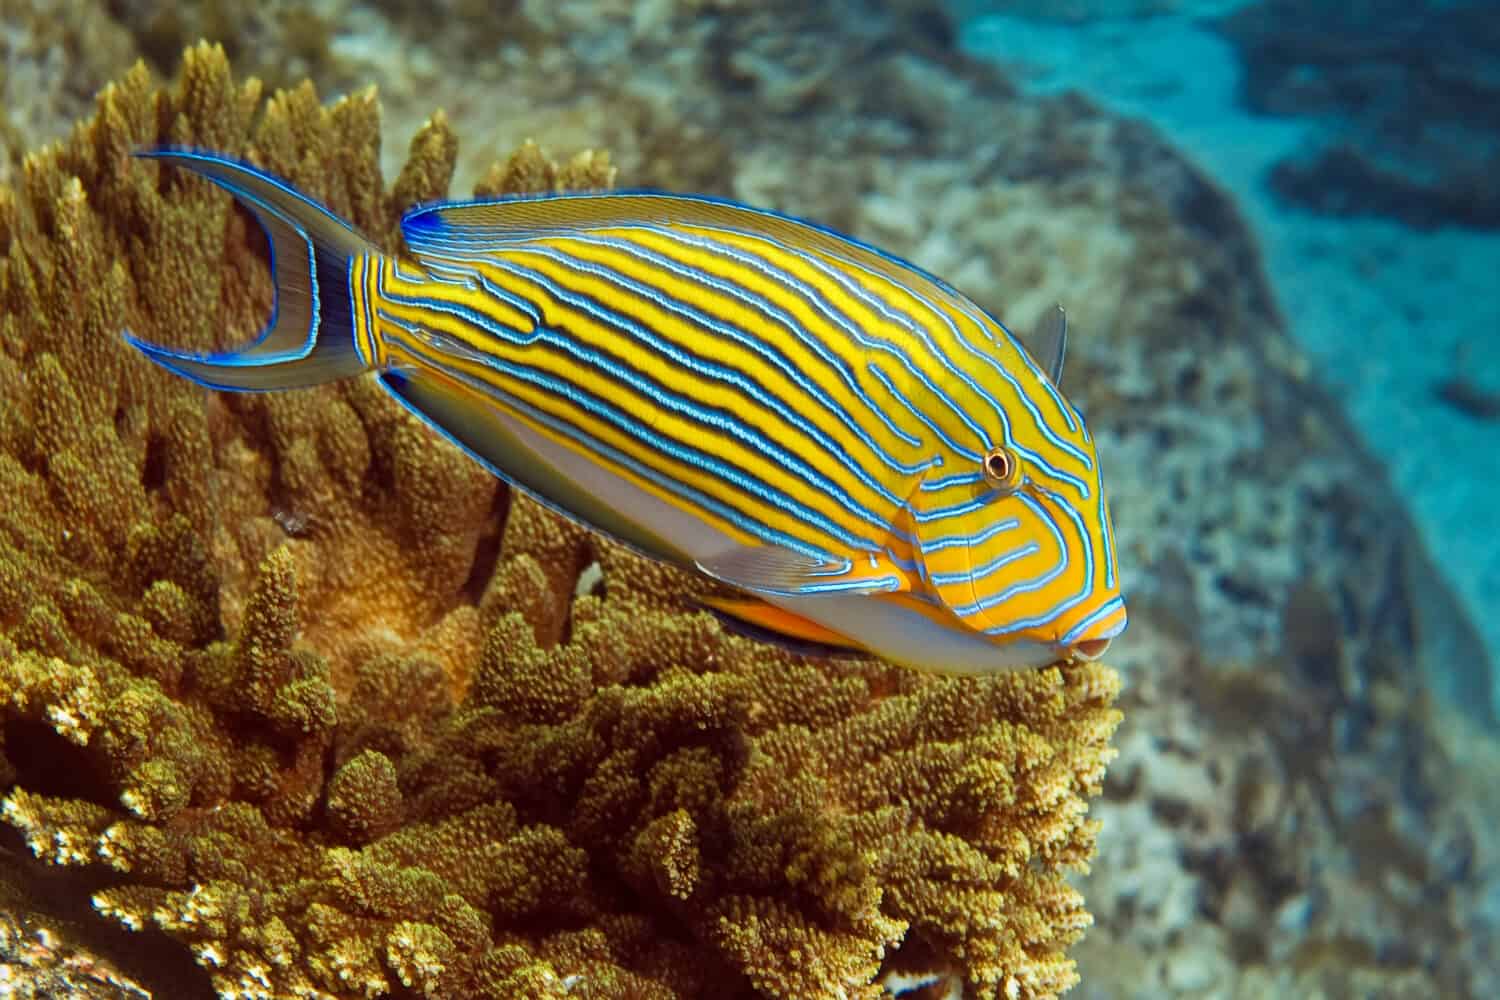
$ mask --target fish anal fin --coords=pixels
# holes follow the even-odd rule
[[[833,630],[781,608],[753,598],[713,597],[698,597],[697,602],[714,614],[728,629],[761,641],[773,643],[798,654],[817,656],[868,656],[872,655],[855,641]]]
[[[541,456],[523,439],[525,431],[521,423],[478,390],[435,372],[422,369],[392,369],[381,374],[380,381],[405,407],[496,475],[530,494],[549,508],[569,518],[610,535],[655,558],[687,566],[688,558],[666,541],[606,501],[583,488],[558,464]]]

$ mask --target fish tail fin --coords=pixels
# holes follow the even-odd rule
[[[378,249],[343,220],[278,179],[250,165],[209,152],[186,149],[152,149],[134,154],[190,169],[228,191],[257,217],[269,240],[276,296],[271,319],[254,341],[230,351],[206,353],[183,352],[142,340],[126,330],[125,339],[154,362],[184,377],[216,389],[236,391],[267,391],[311,386],[356,375],[373,367],[358,339],[348,277],[352,258],[379,254]]]

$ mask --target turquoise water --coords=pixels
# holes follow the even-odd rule
[[[1286,198],[1270,181],[1277,166],[1355,129],[1337,108],[1306,115],[1257,113],[1247,106],[1247,66],[1212,18],[1253,4],[1185,3],[1186,11],[1151,17],[1101,17],[1068,23],[984,12],[981,8],[1014,8],[1011,4],[973,4],[960,30],[963,49],[1005,68],[1031,93],[1077,90],[1108,108],[1149,122],[1234,197],[1258,241],[1288,329],[1314,362],[1316,378],[1340,398],[1379,465],[1371,474],[1388,475],[1413,513],[1424,541],[1484,636],[1493,661],[1500,647],[1500,424],[1495,413],[1476,414],[1445,399],[1440,388],[1458,375],[1486,401],[1500,396],[1500,294],[1500,231],[1453,214],[1412,222],[1375,209],[1335,215]],[[1296,46],[1300,28],[1286,25],[1286,46]],[[1410,140],[1393,134],[1383,141],[1398,150]],[[1410,24],[1398,23],[1371,33],[1411,31]],[[1107,11],[1150,5],[1096,4]],[[1342,196],[1357,207],[1362,199],[1352,189]],[[1368,4],[1371,20],[1390,13]],[[1368,144],[1370,156],[1381,155],[1379,143]]]
[[[1113,111],[1148,123],[1231,196],[1252,232],[1287,330],[1310,361],[1311,377],[1337,400],[1365,445],[1371,479],[1387,478],[1414,521],[1422,542],[1495,662],[1500,650],[1500,234],[1494,206],[1500,132],[1494,117],[1500,79],[1500,20],[1492,3],[1187,3],[967,4],[957,33],[962,50],[1002,68],[1029,95],[1079,92]],[[1309,846],[1302,862],[1290,862],[1285,843],[1271,856],[1324,874],[1310,877],[1270,918],[1250,916],[1239,943],[1288,964],[1331,923],[1374,949],[1327,959],[1347,977],[1329,996],[1487,996],[1493,979],[1402,987],[1393,970],[1407,960],[1426,970],[1470,962],[1494,968],[1500,885],[1491,850],[1480,847],[1471,862],[1413,890],[1436,913],[1455,898],[1436,885],[1451,876],[1467,896],[1460,932],[1420,955],[1394,958],[1402,935],[1369,902],[1347,854]],[[1107,826],[1090,896],[1121,907],[1099,915],[1102,936],[1145,942],[1142,965],[1119,981],[1096,970],[1127,959],[1113,950],[1085,968],[1083,996],[1224,996],[1229,981],[1244,995],[1302,995],[1300,991],[1228,973],[1220,946],[1183,944],[1208,931],[1193,918],[1169,915],[1186,907],[1216,914],[1212,926],[1233,926],[1233,907],[1167,861],[1194,839],[1131,816],[1129,806],[1101,812]],[[1435,846],[1449,837],[1451,813],[1423,791],[1418,774],[1436,766],[1479,831],[1495,829],[1500,761],[1489,743],[1442,714],[1431,720],[1429,749],[1391,755],[1366,743],[1325,776],[1328,801],[1358,830],[1380,782],[1367,768],[1388,775],[1408,841]],[[1457,700],[1471,708],[1484,700],[1483,665],[1475,655],[1446,660],[1432,686],[1469,692]],[[1171,753],[1142,753],[1140,771],[1114,770],[1174,790],[1196,779]],[[1244,839],[1218,859],[1231,868],[1246,862]],[[1372,957],[1376,973],[1357,986],[1350,968]],[[1431,581],[1412,589],[1444,601]],[[1172,739],[1154,723],[1144,741]],[[1374,852],[1393,858],[1399,837]]]

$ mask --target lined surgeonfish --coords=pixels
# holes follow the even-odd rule
[[[718,613],[790,642],[873,653],[913,667],[972,674],[1099,656],[1126,623],[1098,458],[1081,416],[1059,390],[1065,329],[1060,308],[1051,315],[1035,359],[1003,325],[943,281],[866,245],[800,220],[722,200],[660,193],[585,193],[436,204],[412,210],[401,223],[410,258],[385,255],[344,221],[271,175],[206,151],[157,150],[139,154],[195,171],[229,191],[257,216],[269,235],[277,296],[272,321],[255,342],[227,353],[191,354],[125,336],[158,364],[216,390],[290,390],[372,371],[387,391],[493,472],[558,511],[654,556],[734,587],[739,597],[703,599]]]

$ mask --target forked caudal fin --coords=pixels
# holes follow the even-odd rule
[[[162,161],[194,171],[228,191],[254,214],[269,238],[276,298],[270,320],[255,341],[231,351],[210,353],[182,352],[139,339],[127,331],[124,338],[152,360],[178,374],[215,389],[238,391],[266,391],[311,386],[355,375],[369,368],[356,345],[348,278],[350,257],[379,253],[371,243],[340,218],[272,176],[252,166],[208,152],[185,149],[138,150],[135,156]]]

